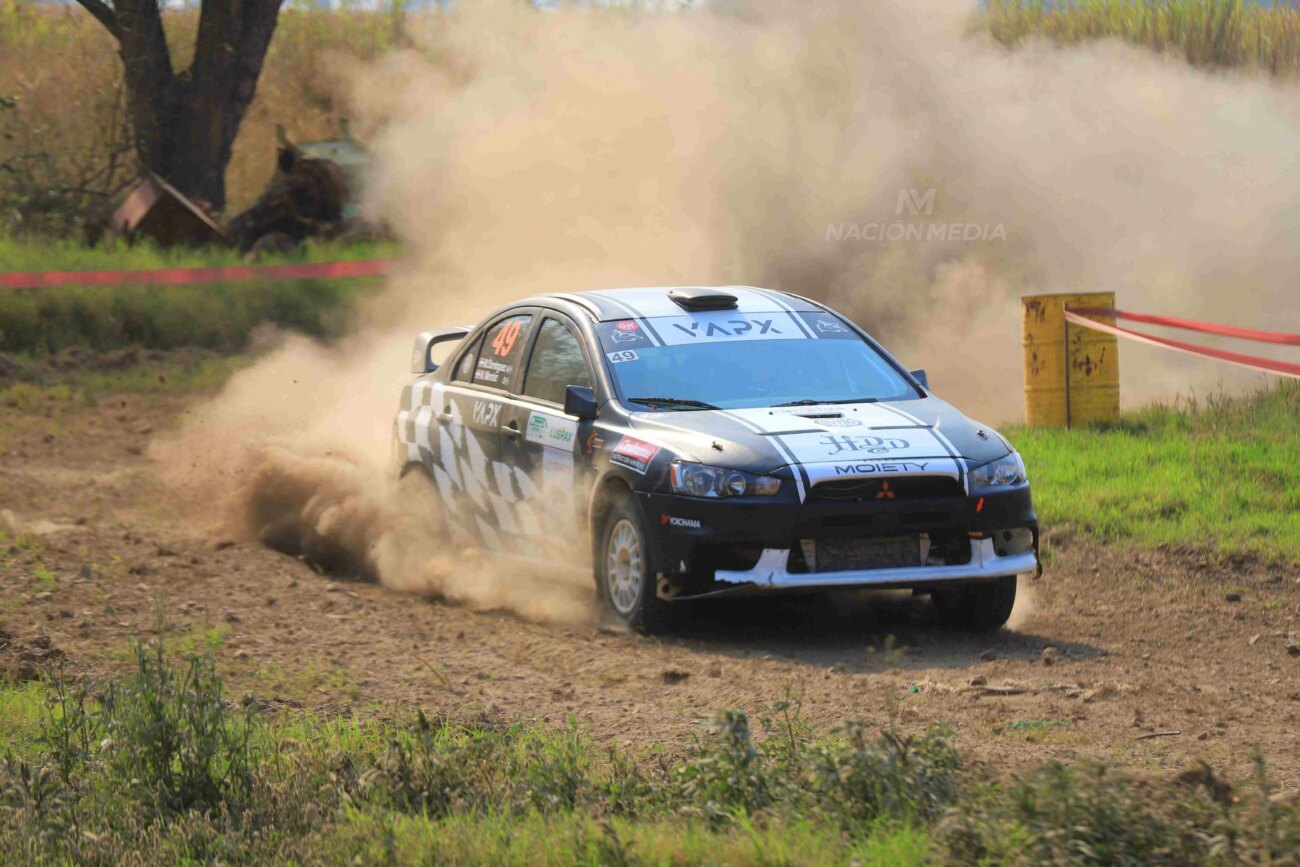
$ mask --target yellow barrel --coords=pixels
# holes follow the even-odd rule
[[[1119,415],[1119,363],[1116,337],[1073,324],[1067,327],[1063,314],[1065,307],[1114,307],[1114,292],[1077,294],[1073,293],[1022,296],[1026,422],[1033,426],[1070,427],[1117,420]],[[1113,326],[1114,317],[1088,317]]]

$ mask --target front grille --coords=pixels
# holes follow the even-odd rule
[[[879,479],[873,478],[836,479],[819,482],[812,487],[807,498],[807,502],[838,503],[873,501],[888,502],[892,500],[932,499],[961,497],[965,494],[957,480],[939,476],[906,476]]]

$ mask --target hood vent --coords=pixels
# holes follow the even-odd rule
[[[729,293],[702,287],[683,287],[668,291],[668,297],[679,306],[688,311],[695,311],[735,309],[738,301],[737,297]]]

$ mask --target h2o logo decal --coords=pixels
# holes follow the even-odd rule
[[[877,454],[908,448],[911,443],[899,438],[885,438],[868,435],[829,435],[821,438],[820,442],[833,450],[829,454],[833,456],[846,451],[855,453],[862,452]]]

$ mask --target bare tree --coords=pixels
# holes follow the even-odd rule
[[[202,0],[193,61],[188,70],[174,71],[158,0],[77,0],[118,42],[138,156],[143,167],[159,174],[187,196],[207,202],[219,211],[225,208],[225,172],[238,129],[253,96],[283,0]]]

